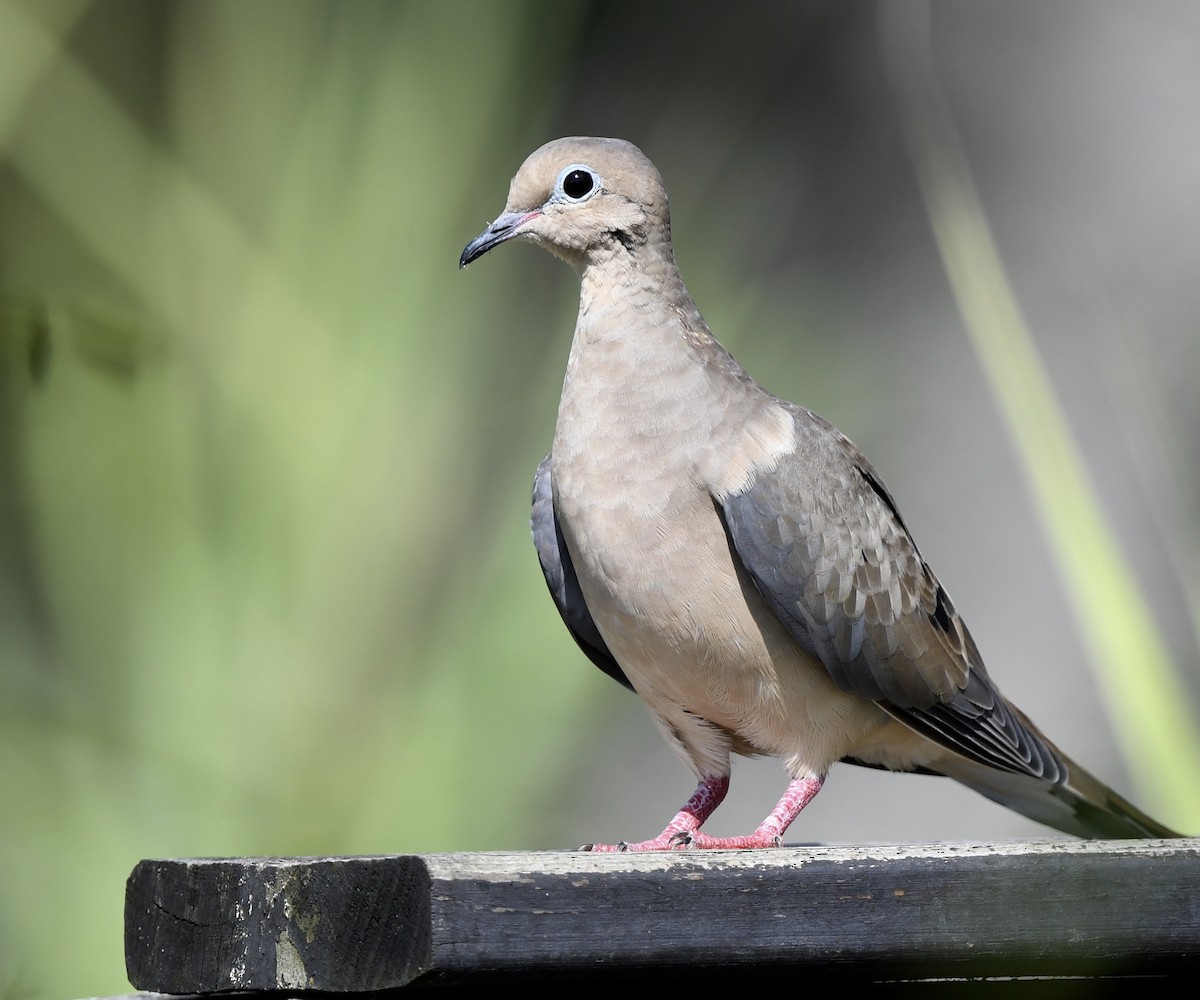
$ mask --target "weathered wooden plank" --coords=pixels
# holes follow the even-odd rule
[[[234,990],[372,992],[421,983],[616,974],[771,974],[799,970],[874,979],[980,976],[1102,976],[1172,972],[1200,962],[1200,840],[1121,842],[1049,841],[1029,844],[787,848],[775,851],[594,855],[583,853],[500,853],[298,859],[143,860],[128,878],[125,915],[127,971],[134,988],[176,995]]]

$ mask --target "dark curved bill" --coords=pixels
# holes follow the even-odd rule
[[[540,209],[527,212],[515,212],[503,214],[497,218],[478,236],[465,247],[460,257],[459,266],[464,267],[497,245],[517,235],[522,224],[541,214]]]

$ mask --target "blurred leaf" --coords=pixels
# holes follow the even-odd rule
[[[49,318],[44,304],[36,301],[21,301],[0,295],[0,378],[7,380],[15,378],[26,379],[33,383],[40,383],[46,378],[52,354],[52,341]]]
[[[7,357],[15,358],[33,383],[42,383],[49,375],[52,358],[67,344],[83,364],[99,376],[119,382],[129,382],[148,365],[162,362],[166,346],[163,340],[152,335],[144,324],[99,308],[79,304],[55,303],[32,297],[2,296],[0,300],[0,338],[6,345]]]
[[[1195,777],[1200,761],[1200,731],[1191,715],[1185,685],[1162,638],[1161,628],[1137,586],[1136,576],[1113,535],[1005,273],[947,107],[937,85],[929,48],[929,4],[882,8],[882,23],[907,139],[939,248],[969,333],[1008,424],[1076,616],[1076,623],[1107,700],[1110,722],[1136,772],[1139,786],[1183,829],[1200,828],[1200,800],[1194,795]]]

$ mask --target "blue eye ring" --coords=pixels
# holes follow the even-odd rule
[[[584,164],[576,163],[565,167],[560,171],[556,184],[555,199],[574,203],[580,203],[587,200],[601,189],[601,179],[593,169]]]

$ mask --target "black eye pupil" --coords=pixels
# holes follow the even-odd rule
[[[576,199],[582,198],[590,192],[594,185],[594,179],[589,172],[582,170],[573,170],[564,177],[562,186],[565,194],[570,197]]]

